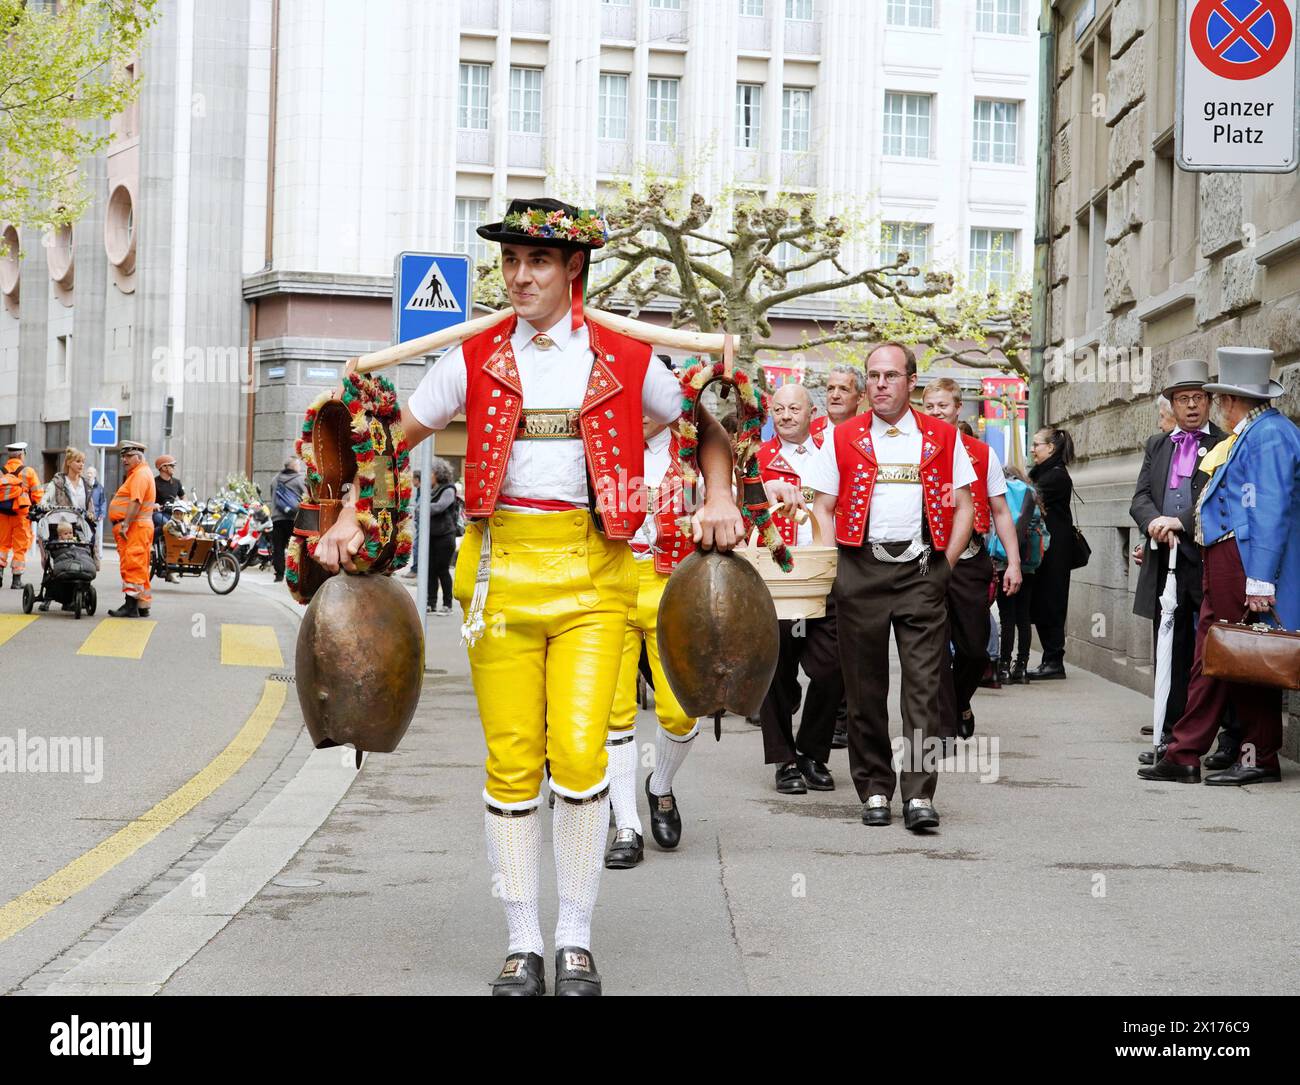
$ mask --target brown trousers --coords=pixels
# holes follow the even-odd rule
[[[922,576],[920,562],[890,563],[876,560],[869,545],[840,548],[834,591],[841,663],[847,700],[850,771],[860,800],[879,794],[891,798],[899,784],[903,800],[934,797],[938,772],[923,770],[923,741],[940,735],[939,689],[943,654],[947,651],[947,608],[945,595],[951,570],[941,550],[930,553],[927,574]],[[905,749],[899,777],[893,769],[888,706],[889,680],[889,635],[892,627],[902,665],[901,703]]]
[[[760,711],[766,763],[784,765],[801,754],[823,763],[828,761],[837,712],[844,693],[837,639],[834,598],[827,600],[827,614],[822,618],[779,622],[780,652],[776,671]],[[798,710],[801,694],[798,675],[801,666],[809,678],[797,739],[793,730],[793,715]]]

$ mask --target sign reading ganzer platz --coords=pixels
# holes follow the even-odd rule
[[[1178,163],[1187,171],[1288,172],[1296,168],[1300,146],[1297,122],[1297,0],[1181,0],[1179,15],[1179,105],[1176,131]]]

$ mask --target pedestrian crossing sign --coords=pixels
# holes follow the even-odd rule
[[[89,417],[90,421],[89,446],[94,447],[115,447],[118,442],[118,413],[116,409],[106,408],[91,408]]]
[[[471,305],[470,284],[472,265],[470,257],[464,254],[404,252],[396,257],[394,273],[393,312],[393,343],[403,342],[454,326],[466,320]]]

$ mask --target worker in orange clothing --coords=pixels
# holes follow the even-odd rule
[[[11,589],[21,589],[27,554],[33,540],[32,526],[28,516],[32,507],[40,505],[44,496],[40,481],[35,471],[25,464],[26,442],[16,442],[6,446],[5,462],[0,477],[0,583],[12,550],[12,572]]]
[[[154,478],[145,461],[145,445],[132,441],[123,441],[120,451],[124,480],[111,501],[108,514],[117,548],[125,601],[121,607],[107,612],[114,617],[149,616],[151,603],[150,580],[150,556],[154,531],[152,516],[156,501]]]

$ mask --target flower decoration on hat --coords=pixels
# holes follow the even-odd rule
[[[509,229],[536,238],[553,239],[559,243],[570,242],[594,248],[603,247],[608,237],[607,223],[595,209],[581,211],[576,218],[562,211],[536,208],[526,211],[506,214],[503,224]]]

